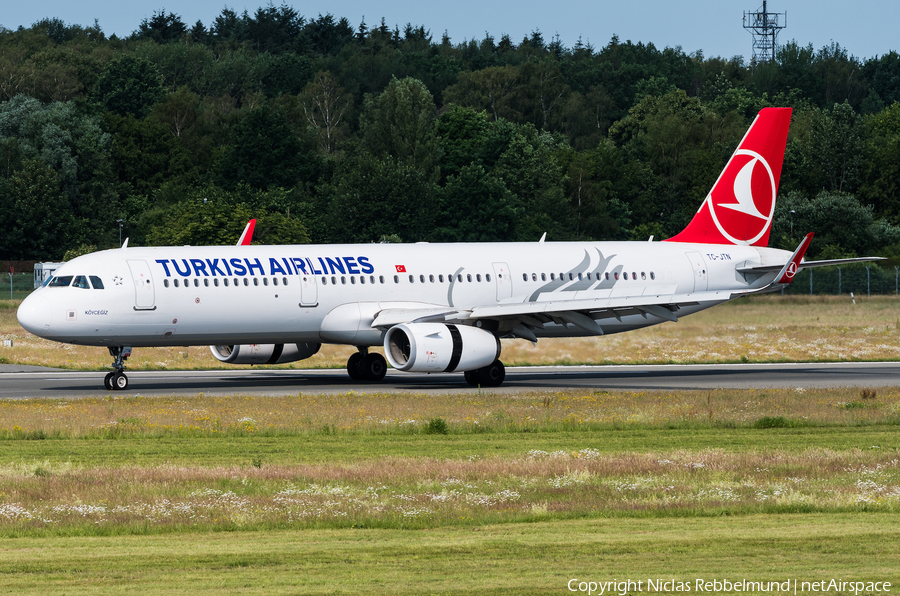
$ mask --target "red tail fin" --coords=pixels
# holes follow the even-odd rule
[[[764,108],[759,113],[697,213],[685,229],[668,241],[680,242],[766,246],[769,238],[792,110],[788,108]]]
[[[250,219],[248,223],[240,237],[237,243],[237,246],[244,246],[251,245],[254,230],[257,219]]]

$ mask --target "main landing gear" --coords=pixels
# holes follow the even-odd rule
[[[384,357],[377,352],[369,353],[367,348],[363,347],[359,349],[360,350],[349,357],[347,364],[347,371],[351,379],[356,380],[375,381],[379,381],[385,377],[387,369],[387,363]]]
[[[505,367],[501,361],[498,359],[489,365],[479,369],[467,371],[464,372],[464,376],[467,383],[472,386],[497,387],[501,385],[505,378]]]
[[[110,354],[115,359],[113,365],[114,371],[107,374],[104,380],[104,385],[107,390],[125,390],[128,386],[128,377],[124,374],[125,364],[125,360],[131,355],[132,349],[130,346],[110,346],[108,349]]]

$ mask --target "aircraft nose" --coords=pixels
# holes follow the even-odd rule
[[[49,329],[51,322],[51,302],[44,297],[37,295],[31,295],[26,298],[17,310],[17,318],[22,327],[32,334],[39,336],[43,336]]]

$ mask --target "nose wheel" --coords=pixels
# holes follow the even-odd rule
[[[132,350],[130,346],[109,346],[109,354],[114,357],[113,367],[115,370],[107,374],[104,379],[104,385],[107,390],[124,390],[128,388],[129,381],[123,370],[126,368],[125,361],[131,354]]]

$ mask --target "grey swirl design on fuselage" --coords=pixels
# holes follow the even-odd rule
[[[465,269],[461,267],[453,274],[450,280],[447,297],[448,305],[452,307],[456,306],[453,304],[452,294],[453,290],[457,282],[457,278],[461,273]]]
[[[585,273],[590,265],[590,254],[585,250],[583,260],[575,267],[565,272],[565,277],[560,277],[541,286],[529,297],[529,301],[534,302],[541,294],[558,291],[562,288],[561,292],[575,292],[589,290],[596,285],[595,289],[607,289],[613,287],[617,281],[614,276],[609,279],[589,279],[585,276],[580,280],[567,280],[568,274]],[[616,256],[615,254],[605,257],[599,249],[595,249],[599,257],[599,261],[596,267],[590,272],[595,274],[593,278],[599,278],[601,274],[605,272],[611,260]],[[621,270],[622,266],[618,264],[613,271],[617,274]]]

